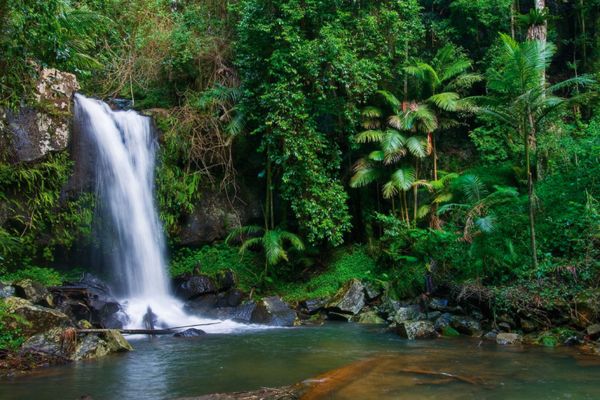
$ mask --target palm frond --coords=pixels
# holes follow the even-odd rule
[[[385,135],[384,131],[378,130],[367,130],[360,133],[355,136],[355,141],[362,144],[363,143],[380,142],[384,139]]]
[[[417,136],[410,136],[406,141],[406,147],[410,152],[414,156],[418,158],[425,158],[428,154],[428,150],[427,152],[428,146],[427,140],[425,137]]]
[[[428,100],[434,103],[438,107],[443,110],[448,111],[457,111],[457,102],[460,98],[460,94],[453,92],[444,92],[438,94],[432,95]]]

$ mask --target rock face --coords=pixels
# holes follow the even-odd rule
[[[337,293],[327,306],[328,309],[334,312],[357,315],[365,305],[365,296],[363,284],[358,279],[353,279],[345,284]]]
[[[40,159],[51,152],[65,150],[69,143],[72,117],[71,112],[71,96],[80,88],[75,75],[57,70],[44,68],[40,71],[35,90],[34,97],[37,103],[35,107],[23,106],[16,112],[9,110],[0,110],[0,134],[10,145],[8,160],[14,162],[28,162]]]
[[[385,324],[385,320],[378,315],[375,311],[368,311],[359,315],[359,317],[357,321],[359,324]]]
[[[416,304],[404,307],[400,307],[396,312],[393,317],[393,322],[400,323],[410,320],[415,320],[419,319],[421,313],[419,308]]]
[[[83,334],[77,334],[73,329],[54,328],[42,333],[38,334],[28,339],[22,346],[22,351],[31,352],[37,352],[51,355],[74,361],[77,360],[100,358],[112,353],[130,351],[134,349],[117,330],[109,330],[103,333]]]
[[[240,195],[243,200],[230,201],[224,193],[209,190],[205,190],[193,213],[187,219],[179,233],[178,238],[181,245],[192,246],[196,246],[213,242],[225,238],[232,229],[242,226],[251,219],[260,217],[261,213],[260,208],[256,206],[260,202],[250,199],[251,196],[243,191]]]
[[[253,310],[250,322],[260,324],[284,327],[290,327],[296,325],[297,317],[296,312],[286,303],[279,297],[269,297],[258,302],[255,309]]]
[[[397,325],[396,332],[402,337],[410,340],[419,339],[430,339],[437,338],[438,334],[435,329],[433,324],[428,321],[406,321]]]
[[[72,325],[71,321],[67,315],[59,311],[49,308],[33,304],[28,300],[16,297],[10,297],[5,299],[5,306],[8,312],[17,316],[25,321],[18,323],[20,329],[24,336],[29,336],[44,332],[57,327],[68,327]]]

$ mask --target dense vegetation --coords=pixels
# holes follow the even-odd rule
[[[400,1],[248,0],[57,0],[35,1],[0,0],[0,106],[11,109],[30,99],[37,66],[51,66],[76,74],[86,94],[131,99],[136,109],[152,109],[163,133],[157,182],[160,210],[174,256],[172,273],[190,272],[200,263],[208,271],[235,266],[246,289],[257,285],[295,299],[332,294],[344,280],[354,276],[392,285],[400,297],[422,293],[426,274],[437,282],[495,286],[504,294],[506,285],[550,294],[558,286],[568,293],[600,285],[600,107],[597,96],[600,71],[600,0],[546,0],[543,10],[533,1],[493,0],[404,0]],[[35,267],[61,265],[76,244],[90,244],[93,194],[65,198],[60,194],[72,166],[66,154],[56,154],[38,164],[0,164],[0,274],[49,274]],[[180,248],[176,235],[206,189],[223,191],[234,198],[241,185],[255,188],[264,216],[260,227],[238,231],[246,241],[242,249],[264,249],[264,258],[257,252],[239,257],[235,240],[198,249]]]

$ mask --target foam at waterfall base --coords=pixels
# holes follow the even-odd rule
[[[130,298],[121,301],[129,318],[126,329],[144,329],[144,316],[146,315],[148,307],[150,307],[157,320],[155,326],[156,329],[161,329],[179,327],[200,324],[211,324],[194,327],[209,333],[230,333],[248,330],[267,329],[267,326],[251,325],[247,325],[228,320],[223,321],[203,318],[186,313],[183,308],[183,303],[173,297],[167,296],[144,298]]]

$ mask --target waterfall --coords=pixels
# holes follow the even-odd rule
[[[96,176],[98,200],[106,210],[112,227],[110,245],[111,265],[121,287],[122,300],[130,320],[129,327],[140,328],[144,326],[143,319],[149,306],[156,315],[158,327],[172,327],[208,322],[203,319],[188,315],[183,310],[183,304],[171,295],[165,256],[165,242],[154,198],[154,173],[157,142],[154,136],[150,119],[133,111],[113,111],[106,103],[77,94],[75,98],[75,117],[80,129],[95,148],[97,156]],[[227,321],[206,330],[221,332],[239,328],[239,324]]]

